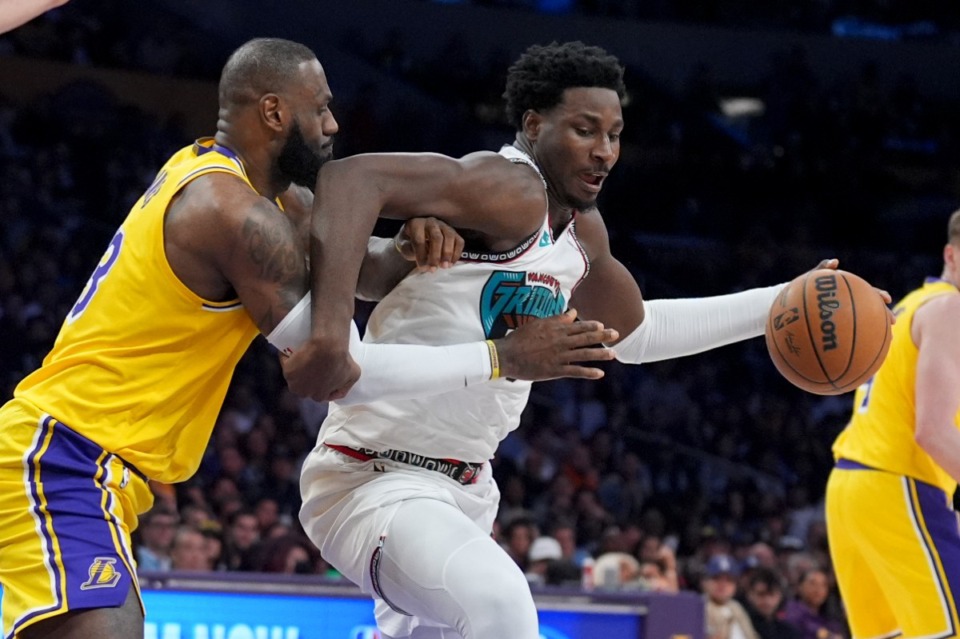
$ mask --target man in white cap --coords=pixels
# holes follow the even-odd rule
[[[562,550],[559,542],[551,536],[539,536],[532,543],[528,552],[526,577],[529,583],[542,585],[546,583],[547,570],[551,562],[560,560],[562,556]]]

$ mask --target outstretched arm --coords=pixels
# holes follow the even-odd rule
[[[0,0],[0,34],[18,27],[47,11],[65,4],[69,0]]]
[[[473,230],[502,242],[518,243],[538,228],[546,211],[546,196],[540,179],[531,168],[514,164],[496,153],[483,152],[457,159],[435,154],[364,154],[325,164],[318,177],[312,221],[311,256],[313,311],[311,338],[283,367],[288,383],[294,392],[321,400],[341,398],[360,375],[348,352],[349,330],[360,267],[376,219],[380,216],[402,219],[431,215],[459,228]]]
[[[591,259],[590,273],[572,297],[570,304],[579,308],[584,318],[595,319],[618,331],[623,338],[612,346],[619,360],[625,363],[645,363],[689,355],[761,335],[770,307],[783,285],[754,289],[728,295],[698,298],[644,301],[636,282],[625,266],[611,254],[606,230],[598,213],[593,211],[577,218],[576,230]],[[821,263],[820,267],[837,268],[836,260]]]

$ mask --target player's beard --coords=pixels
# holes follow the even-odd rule
[[[295,121],[280,153],[277,163],[278,170],[282,177],[287,179],[293,183],[314,190],[318,172],[323,164],[332,158],[332,153],[325,153],[313,150],[303,136],[299,123]]]

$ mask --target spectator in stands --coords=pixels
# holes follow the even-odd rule
[[[709,559],[701,586],[706,602],[707,639],[759,639],[747,613],[739,602],[735,599],[737,579],[740,570],[730,555],[715,555]]]
[[[524,516],[516,516],[503,526],[501,534],[501,545],[522,570],[526,571],[529,551],[536,535],[535,527],[531,519]]]
[[[613,551],[604,553],[597,557],[593,570],[593,585],[595,589],[608,590],[638,590],[646,586],[641,579],[641,569],[640,562],[630,554],[620,551]]]
[[[177,513],[161,505],[153,508],[142,516],[140,525],[138,529],[139,537],[139,543],[136,549],[136,557],[139,571],[166,571],[171,569],[171,550],[179,521]]]
[[[192,526],[182,525],[177,529],[171,550],[171,569],[177,571],[184,571],[203,572],[211,570],[210,554],[207,542],[202,532]]]
[[[667,569],[663,560],[651,560],[647,559],[640,562],[640,578],[643,584],[644,589],[650,590],[655,592],[670,593],[675,593],[679,592],[679,587],[677,583],[677,574],[675,569]]]
[[[531,544],[527,557],[526,566],[526,576],[529,583],[541,585],[547,583],[547,573],[549,565],[553,562],[562,561],[562,550],[559,542],[551,536],[539,536]]]
[[[780,575],[773,569],[766,567],[758,567],[750,571],[747,581],[746,590],[746,602],[744,606],[747,611],[760,639],[800,639],[797,630],[790,624],[780,618],[779,613],[784,600],[783,581]]]
[[[830,613],[827,606],[830,589],[828,574],[823,569],[811,569],[802,574],[798,583],[796,597],[787,603],[783,616],[784,620],[798,630],[800,639],[843,639],[845,635],[843,624]]]
[[[228,523],[226,534],[224,552],[224,562],[228,570],[235,571],[235,570],[246,571],[251,570],[251,559],[250,554],[252,547],[256,544],[260,537],[258,520],[254,512],[248,509],[243,509],[233,514]]]
[[[294,533],[288,533],[281,536],[265,539],[254,548],[252,562],[253,570],[270,573],[299,574],[316,574],[319,560],[319,553],[310,541],[300,534]]]

